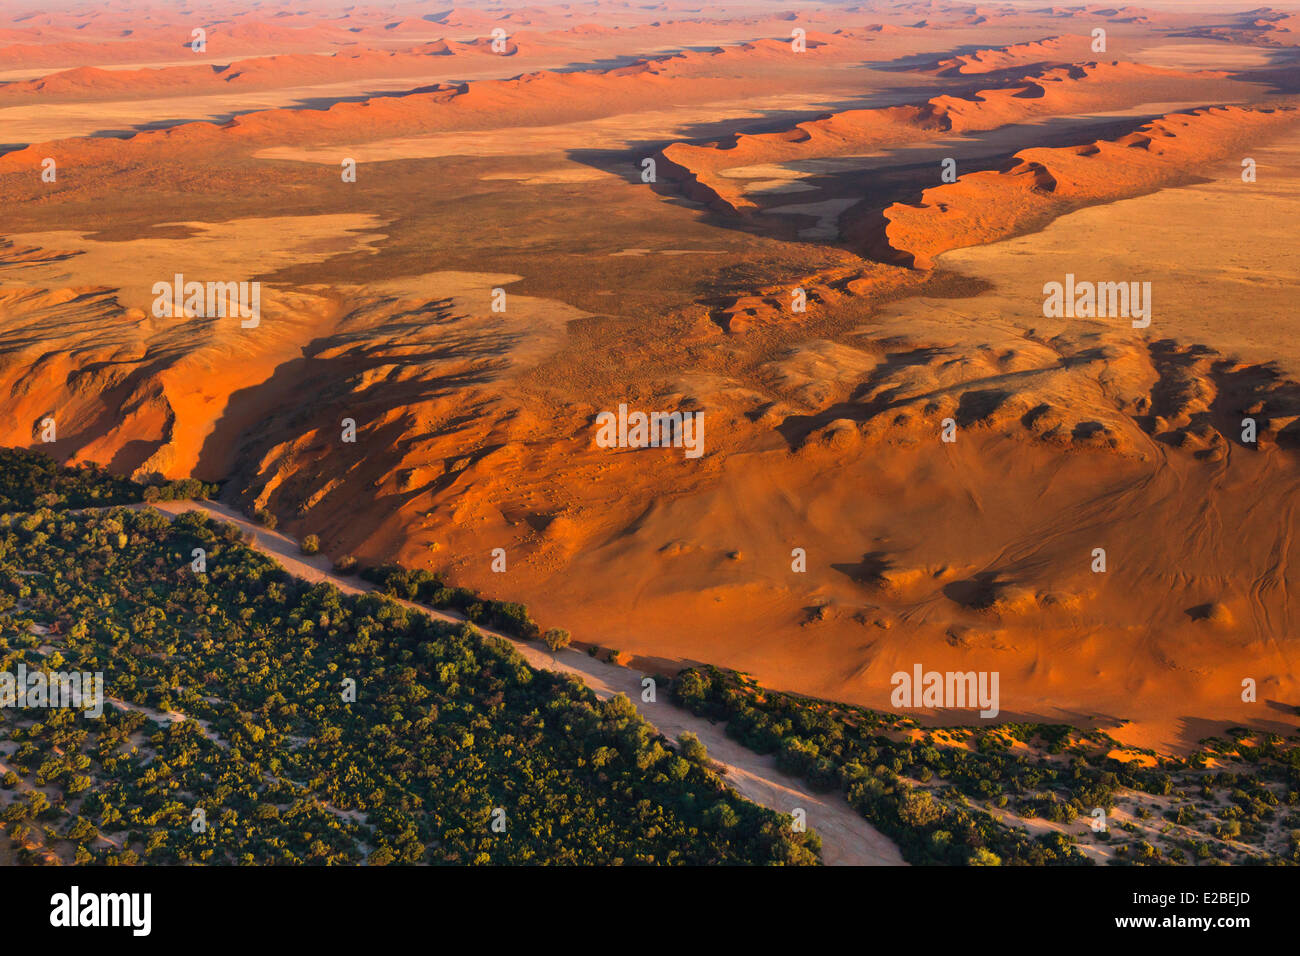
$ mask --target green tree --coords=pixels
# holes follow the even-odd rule
[[[682,757],[699,765],[707,765],[708,759],[707,748],[694,733],[687,731],[679,735],[680,753]]]
[[[558,628],[550,628],[542,636],[543,642],[551,653],[553,662],[558,651],[567,647],[571,644],[571,634],[566,630]]]

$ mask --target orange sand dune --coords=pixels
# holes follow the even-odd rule
[[[966,96],[938,95],[921,105],[838,112],[779,132],[736,136],[726,141],[694,145],[676,142],[660,151],[666,175],[681,182],[685,194],[724,212],[747,214],[758,208],[743,192],[743,183],[717,175],[729,168],[818,157],[868,154],[885,146],[916,142],[953,133],[980,131],[1051,116],[1122,108],[1187,93],[1198,88],[1206,90],[1220,82],[1220,74],[1189,74],[1129,63],[1094,63],[1042,69],[1011,86],[986,89]]]
[[[32,146],[0,156],[0,171],[31,168],[55,151],[68,166],[112,162],[155,150],[204,149],[215,143],[277,144],[347,142],[439,130],[496,128],[587,119],[616,112],[639,112],[665,96],[698,102],[739,96],[748,86],[742,71],[775,55],[790,56],[788,42],[764,41],[739,47],[669,54],[641,59],[627,66],[571,72],[545,70],[522,74],[510,79],[436,85],[407,95],[370,98],[361,102],[340,102],[324,110],[265,110],[244,114],[220,126],[210,123],[188,123],[119,140],[86,138]],[[810,39],[806,63],[813,63],[829,45]],[[838,55],[849,60],[859,55],[851,45],[837,46]]]
[[[1,68],[56,66],[65,64],[96,65],[125,62],[170,61],[182,60],[197,56],[191,47],[193,29],[201,27],[208,31],[205,56],[227,56],[269,54],[280,52],[316,52],[337,45],[356,42],[357,36],[342,29],[321,25],[294,28],[260,24],[215,24],[177,19],[176,25],[143,30],[133,29],[125,40],[66,39],[55,43],[18,41],[0,46],[0,64]]]
[[[313,83],[337,82],[342,80],[422,75],[445,67],[444,58],[467,54],[510,55],[519,48],[512,42],[504,54],[494,54],[488,41],[466,43],[435,41],[407,50],[345,49],[335,54],[292,54],[244,58],[226,66],[209,64],[133,70],[80,67],[31,80],[0,84],[0,101],[38,97],[43,101],[114,98],[132,95],[178,95],[184,92],[200,93],[228,88],[267,89]]]
[[[250,388],[261,396],[252,407],[260,417],[263,400],[278,392],[291,421],[299,415],[287,397],[313,375],[313,363],[349,369],[345,389],[365,389],[367,381],[393,402],[393,415],[408,414],[422,396],[447,410],[466,393],[444,394],[439,382],[476,382],[484,393],[484,415],[494,400],[487,386],[524,360],[534,361],[556,347],[557,329],[583,313],[562,304],[513,295],[510,317],[483,316],[473,305],[487,300],[491,287],[517,282],[517,276],[438,273],[358,288],[266,288],[261,299],[263,325],[255,335],[234,319],[156,317],[150,275],[162,275],[184,257],[191,275],[218,276],[241,271],[245,248],[260,236],[258,271],[324,259],[351,250],[366,252],[381,238],[371,217],[347,215],[248,220],[220,225],[184,224],[202,239],[202,253],[189,253],[186,239],[144,238],[128,243],[99,243],[70,232],[38,236],[41,248],[11,243],[0,247],[0,274],[19,264],[33,285],[0,284],[0,385],[12,398],[7,440],[26,444],[30,424],[55,414],[63,453],[146,473],[223,473],[233,468],[239,433],[257,422],[237,397]],[[47,343],[57,329],[68,350],[52,354]],[[422,353],[418,376],[397,367],[415,356]],[[412,314],[431,319],[416,336],[409,325]],[[314,342],[312,362],[303,363],[303,342]],[[140,278],[123,283],[126,271]]]
[[[534,38],[576,30],[572,38],[611,35],[620,31],[679,32],[690,25],[739,28],[787,24],[797,16],[788,12],[764,12],[761,4],[736,17],[702,15],[699,6],[664,4],[645,6],[589,3],[581,13],[564,6],[477,11],[456,9],[432,14],[419,3],[406,3],[394,9],[353,9],[336,16],[306,12],[271,14],[251,10],[224,16],[203,15],[170,8],[159,8],[144,22],[130,11],[90,17],[70,13],[44,17],[14,18],[8,27],[0,27],[0,70],[7,69],[181,61],[194,55],[189,48],[193,28],[200,27],[207,31],[207,55],[232,58],[281,53],[317,53],[358,43],[374,45],[437,39],[461,41],[485,37],[498,26],[512,36],[525,32]],[[842,20],[844,15],[810,10],[800,16],[801,22],[824,23]]]
[[[485,29],[497,24],[501,16],[469,8],[453,8],[445,12],[437,14],[432,17],[432,22],[450,27],[474,29]]]
[[[129,11],[104,17],[82,17],[71,14],[51,18],[15,20],[10,28],[0,29],[0,69],[49,66],[183,61],[196,55],[190,48],[191,31],[199,26],[206,31],[207,48],[202,57],[241,57],[289,53],[318,53],[357,44],[385,44],[436,39],[465,40],[486,36],[493,27],[502,26],[513,32],[525,24],[537,28],[565,28],[570,14],[542,10],[533,18],[516,13],[474,14],[472,18],[428,19],[419,4],[407,4],[414,15],[405,17],[391,10],[354,10],[332,18],[329,14],[270,15],[253,11],[224,16],[196,15],[188,11],[161,8],[144,23]],[[630,18],[634,23],[650,19],[644,13]]]
[[[166,7],[155,8],[144,23],[126,7],[87,15],[72,13],[16,18],[0,29],[0,71],[26,67],[36,70],[126,64],[182,62],[195,56],[188,48],[191,30],[198,25],[208,31],[208,57],[233,58],[291,53],[320,53],[354,44],[385,45],[422,40],[462,41],[486,36],[491,29],[502,26],[512,36],[525,30],[533,39],[570,31],[569,40],[636,34],[648,38],[660,33],[679,35],[681,45],[695,45],[684,35],[686,28],[754,29],[752,36],[784,39],[795,24],[845,36],[867,29],[879,37],[925,37],[945,30],[1058,24],[1064,19],[1130,26],[1194,21],[1185,16],[1097,7],[1037,10],[944,3],[934,5],[874,3],[839,9],[773,10],[762,4],[743,7],[730,17],[687,4],[582,4],[483,11],[457,8],[433,13],[419,3],[400,3],[391,8],[352,8],[337,15],[295,9],[238,11],[219,18]],[[1245,21],[1242,27],[1281,33],[1285,28],[1282,17],[1270,17],[1256,26]]]
[[[1207,163],[1223,157],[1279,127],[1300,122],[1300,114],[1294,107],[1272,108],[1209,107],[1201,110],[1164,116],[1119,139],[1066,148],[1039,148],[1020,151],[1005,169],[966,174],[953,183],[926,189],[918,205],[894,204],[885,210],[884,244],[878,236],[865,238],[877,256],[929,269],[935,256],[949,249],[989,242],[1039,227],[1044,222],[1080,206],[1145,193],[1177,179],[1195,175]]]
[[[987,73],[1010,68],[1023,67],[1030,63],[1050,61],[1056,63],[1074,61],[1086,58],[1089,45],[1088,38],[1055,36],[1040,40],[977,51],[945,58],[920,69],[941,76],[957,76]]]
[[[1300,45],[1300,14],[1288,11],[1277,11],[1266,8],[1237,15],[1235,23],[1227,25],[1201,26],[1194,27],[1180,35],[1270,46],[1289,47]]]

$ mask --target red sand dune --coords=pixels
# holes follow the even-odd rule
[[[34,145],[0,156],[0,172],[33,167],[55,150],[68,165],[107,162],[160,148],[171,150],[204,146],[216,141],[256,146],[265,144],[355,142],[395,135],[412,135],[437,130],[494,128],[572,121],[623,112],[640,112],[659,96],[698,102],[738,95],[748,87],[741,66],[780,54],[789,55],[789,41],[762,41],[744,46],[660,55],[615,68],[576,71],[541,70],[506,79],[435,85],[405,95],[373,97],[361,102],[340,102],[324,110],[271,109],[243,114],[221,125],[205,122],[186,123],[160,131],[143,132],[124,139],[86,138]],[[827,46],[811,38],[806,56],[815,57]]]
[[[94,39],[98,34],[84,35],[54,43],[42,42],[15,37],[13,42],[0,47],[0,68],[8,70],[24,67],[56,67],[67,64],[90,65],[154,61],[169,62],[200,55],[191,48],[192,30],[200,26],[207,32],[204,58],[218,56],[242,56],[291,52],[314,52],[357,41],[356,35],[341,28],[328,25],[288,27],[260,24],[212,24],[202,20],[178,18],[176,25],[132,31],[125,40]]]
[[[665,176],[680,181],[684,194],[724,212],[747,214],[758,208],[743,193],[744,183],[717,175],[720,170],[763,163],[780,163],[799,159],[864,154],[888,146],[936,138],[948,134],[982,131],[1056,115],[1130,107],[1159,97],[1157,90],[1162,84],[1171,97],[1194,75],[1128,63],[1094,63],[1048,68],[1027,76],[1017,85],[982,90],[967,96],[938,95],[919,105],[836,112],[779,132],[734,136],[726,140],[697,145],[674,143],[660,151]],[[1219,79],[1221,74],[1201,73],[1200,79]]]
[[[1300,45],[1300,14],[1287,11],[1273,11],[1267,7],[1236,15],[1237,22],[1223,25],[1196,26],[1179,35],[1267,46],[1288,47]]]
[[[519,51],[518,43],[509,40],[502,55],[492,50],[489,38],[466,42],[436,40],[404,50],[384,50],[352,46],[333,54],[289,54],[244,58],[227,65],[203,64],[157,68],[107,70],[91,66],[79,67],[31,80],[0,84],[0,100],[40,98],[47,101],[70,99],[87,100],[135,95],[168,95],[197,94],[235,87],[246,89],[267,89],[359,79],[415,76],[446,68],[444,58],[466,55],[512,56]],[[535,46],[529,51],[538,55],[549,51]]]
[[[1193,174],[1207,163],[1227,156],[1235,145],[1254,139],[1262,130],[1300,121],[1296,108],[1263,109],[1230,107],[1210,107],[1162,117],[1119,139],[1066,148],[1039,148],[1020,151],[1005,169],[966,174],[953,183],[927,189],[918,205],[895,204],[884,210],[885,232],[866,239],[878,257],[913,265],[930,269],[935,256],[946,250],[996,241],[1034,228],[1077,207],[1141,194]]]
[[[940,59],[929,66],[921,67],[920,71],[933,73],[939,76],[955,76],[980,74],[1018,67],[1022,67],[1035,62],[1050,62],[1057,63],[1077,60],[1084,56],[1089,44],[1088,38],[1053,36],[1040,40],[981,50]]]

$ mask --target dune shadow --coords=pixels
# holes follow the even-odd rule
[[[976,610],[991,607],[997,599],[998,572],[981,572],[968,579],[951,582],[943,586],[942,592],[948,599],[961,606]]]
[[[492,328],[457,327],[466,317],[453,311],[451,299],[437,299],[389,315],[377,326],[353,333],[343,332],[311,340],[302,347],[302,355],[277,365],[262,382],[231,392],[221,415],[200,449],[195,474],[254,479],[258,462],[288,435],[338,431],[343,418],[354,419],[359,434],[394,408],[415,407],[433,397],[485,385],[506,368],[509,354],[526,333]],[[395,446],[410,438],[399,420],[368,436],[382,447]],[[439,422],[443,431],[472,426],[476,416],[469,411]],[[417,374],[369,376],[376,371],[406,369]],[[434,482],[452,483],[460,471],[449,471]]]
[[[893,565],[886,552],[880,551],[875,551],[864,554],[861,561],[852,564],[846,563],[831,563],[831,569],[846,576],[856,584],[867,585],[878,581],[882,574]]]

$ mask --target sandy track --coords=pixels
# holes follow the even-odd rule
[[[481,632],[508,640],[534,668],[576,675],[603,700],[623,691],[636,706],[643,717],[665,735],[674,738],[686,731],[694,733],[706,746],[713,761],[723,766],[728,783],[745,798],[781,813],[804,808],[808,823],[822,837],[824,862],[830,865],[906,865],[897,846],[854,811],[838,794],[815,794],[803,781],[777,770],[774,757],[756,754],[725,735],[723,725],[714,724],[666,701],[662,689],[656,703],[642,702],[641,673],[597,660],[583,652],[568,648],[553,656],[540,647],[481,626]],[[332,572],[328,557],[302,555],[296,542],[282,534],[262,528],[232,509],[213,502],[156,502],[157,509],[173,515],[196,509],[218,520],[229,522],[253,534],[253,547],[278,561],[291,574],[309,582],[329,582],[348,595],[376,591],[374,586],[358,578],[345,578]],[[407,606],[444,621],[462,624],[464,617],[401,600]]]

